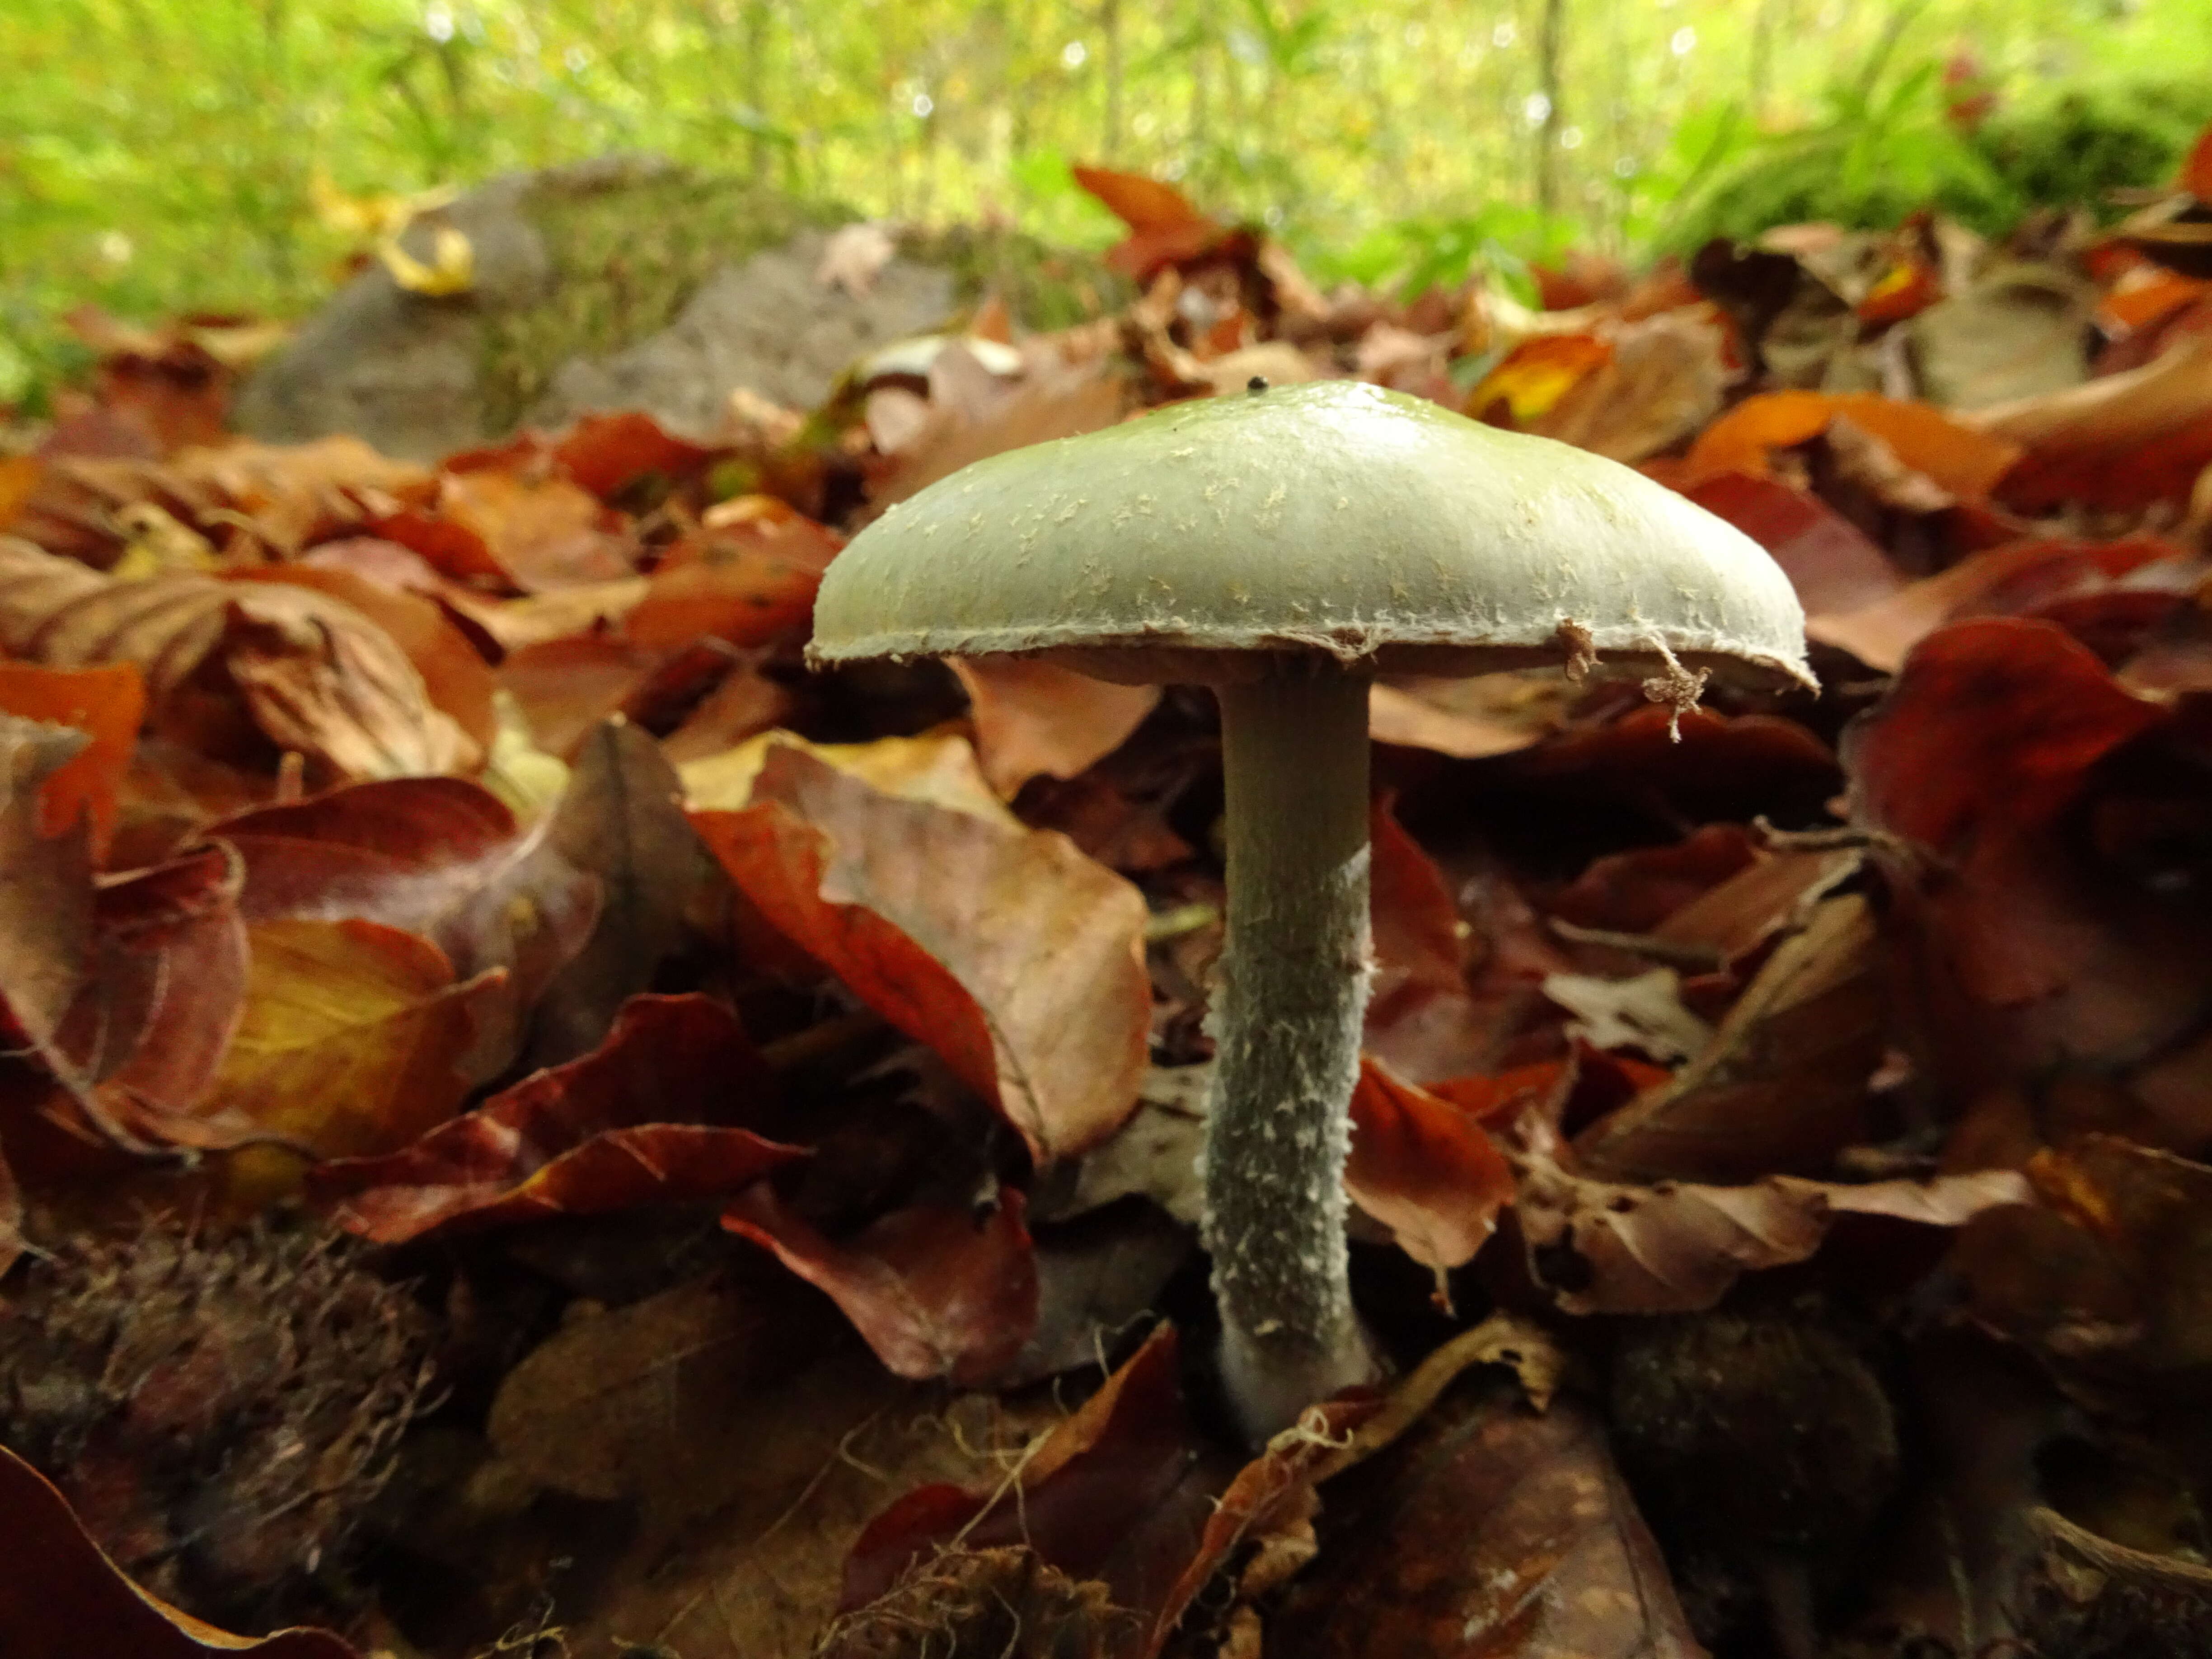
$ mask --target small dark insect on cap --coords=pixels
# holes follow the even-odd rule
[[[1253,374],[1247,382],[1247,389],[1249,392],[1257,393],[1268,389],[1270,383],[1265,375]]]

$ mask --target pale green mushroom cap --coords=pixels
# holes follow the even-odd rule
[[[1563,660],[1589,648],[1604,665],[1648,670],[1667,656],[1733,678],[1813,683],[1804,660],[1804,616],[1787,577],[1760,547],[1729,525],[1628,467],[1562,443],[1487,428],[1427,401],[1354,381],[1323,381],[1179,404],[1103,431],[1033,446],[977,462],[891,508],[839,554],[821,584],[808,659],[817,665],[884,657],[1041,654],[1104,679],[1217,684],[1267,672],[1282,653],[1315,653],[1388,672],[1468,673]]]

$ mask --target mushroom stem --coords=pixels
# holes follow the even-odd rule
[[[1217,1058],[1206,1149],[1206,1235],[1223,1323],[1223,1379],[1243,1428],[1257,1441],[1291,1424],[1306,1407],[1376,1371],[1349,1297],[1344,1175],[1370,974],[1369,675],[1332,666],[1221,685],[1229,933],[1213,1021]]]

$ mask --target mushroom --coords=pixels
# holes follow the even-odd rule
[[[1271,389],[1257,380],[1246,392],[1171,406],[1105,430],[1000,453],[935,483],[863,530],[832,563],[818,592],[809,660],[817,665],[887,657],[1034,654],[1110,682],[1207,684],[1217,693],[1222,724],[1229,933],[1212,1027],[1218,1048],[1205,1149],[1206,1235],[1222,1321],[1221,1376],[1240,1425],[1256,1441],[1292,1423],[1308,1405],[1379,1372],[1350,1296],[1343,1180],[1370,970],[1368,692],[1377,671],[1464,675],[1546,663],[1656,670],[1646,693],[1684,709],[1711,673],[1807,685],[1802,610],[1784,574],[1754,542],[1682,497],[1619,464],[1552,441],[1496,430],[1415,398],[1344,380]]]

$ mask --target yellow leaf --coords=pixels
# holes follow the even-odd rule
[[[468,292],[473,285],[473,248],[465,234],[453,227],[442,225],[433,228],[433,260],[428,265],[414,258],[402,246],[396,234],[379,242],[378,256],[401,288],[431,297],[443,297]]]
[[[411,933],[362,921],[283,920],[250,927],[251,964],[245,1010],[210,1097],[315,1158],[356,1156],[396,1151],[458,1111],[470,1086],[459,1064],[476,1036],[473,1003],[504,977],[499,969],[457,984],[450,962],[439,947]],[[264,1200],[290,1188],[297,1176],[295,1158],[247,1158],[233,1175]]]
[[[749,738],[729,750],[679,767],[688,805],[694,810],[735,811],[750,804],[754,784],[775,745],[799,749],[887,794],[945,808],[1004,827],[1024,827],[986,781],[968,738],[957,732],[936,732],[852,744],[817,744],[787,731],[775,730]]]

